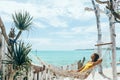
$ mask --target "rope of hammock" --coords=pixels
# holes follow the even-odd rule
[[[109,51],[111,50],[111,46],[109,45],[106,49],[105,51],[100,58],[101,60],[108,52]],[[95,48],[94,49],[93,53],[97,53],[97,50],[99,49]]]
[[[40,62],[41,63],[46,66],[47,70],[48,69],[56,75],[57,75],[65,77],[77,78],[81,79],[85,79],[93,70],[95,66],[94,66],[86,71],[81,73],[79,72],[70,71],[61,69],[56,67],[52,65],[47,64],[44,62],[38,57],[37,58]]]
[[[42,65],[43,65],[47,66],[45,67],[49,69],[50,67],[53,68],[57,70],[64,70],[59,67],[49,64],[48,64],[44,61],[42,61],[37,55],[36,57]],[[74,65],[76,64],[72,64],[70,65]]]
[[[60,67],[49,64],[46,62],[42,60],[41,61],[41,57],[40,59],[37,55],[31,55],[29,56],[34,57],[35,60],[40,62],[37,63],[41,63],[39,65],[41,64],[41,67],[43,65],[52,66],[58,69],[62,69],[63,71],[63,69],[68,70],[77,70],[77,69],[78,65],[77,67],[78,63],[79,62],[74,62],[74,63],[62,66],[58,66]],[[34,64],[34,63],[32,64],[37,65],[39,64]],[[36,63],[36,62],[35,61],[35,63]]]
[[[111,46],[108,46],[108,47],[105,51],[100,58],[102,59],[105,55],[106,56],[107,53],[110,52],[111,48]]]
[[[109,47],[106,48],[104,54],[103,52],[100,58],[101,59],[103,59],[104,55],[105,57],[109,50],[110,52],[111,49],[111,45],[113,43],[107,43],[103,44],[95,44],[100,46],[103,45],[111,44],[107,46]],[[93,53],[98,53],[98,49],[96,48],[95,47]],[[104,48],[103,47],[103,49],[104,49]]]

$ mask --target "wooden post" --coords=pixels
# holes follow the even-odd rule
[[[92,0],[92,5],[93,3],[94,10],[96,17],[97,28],[98,34],[98,39],[97,44],[100,44],[102,41],[101,42],[102,38],[101,30],[100,21],[100,10],[98,5],[95,5],[95,2]],[[100,57],[102,56],[101,53],[102,53],[102,49],[101,46],[98,46],[97,49],[97,51]],[[99,73],[103,74],[102,67],[101,63],[99,66]]]
[[[0,52],[0,71],[2,71],[2,80],[6,80],[5,77],[5,67],[3,63],[2,65],[2,60],[3,60],[5,55],[4,52],[4,47],[5,47],[4,43],[4,39],[2,33],[0,33],[0,40],[2,44],[1,43]]]
[[[39,80],[39,72],[37,72],[37,80]]]
[[[1,46],[3,46],[2,42],[3,44],[3,37],[1,33],[0,34],[0,72],[2,72],[2,59],[3,51],[3,47]],[[1,75],[1,77],[2,77],[2,76]]]
[[[98,35],[98,39],[97,43],[100,44],[102,41],[101,42],[102,38],[101,30],[100,21],[100,13],[99,9],[100,11],[98,4],[96,7],[97,11],[96,9],[96,15],[97,25]],[[102,48],[103,47],[99,46],[97,48],[98,53],[101,58],[102,55]],[[99,66],[99,73],[103,74],[102,67],[101,63]]]
[[[109,22],[110,28],[110,32],[112,44],[111,48],[112,50],[112,68],[113,76],[113,80],[117,80],[117,74],[116,61],[116,41],[115,37],[116,37],[115,31],[115,27],[114,20],[115,22],[114,17],[112,14],[109,16]]]
[[[113,76],[113,80],[117,80],[117,73],[116,60],[116,40],[115,27],[115,22],[114,24],[115,20],[115,19],[112,13],[111,13],[109,17],[109,20],[110,24],[109,22],[110,28],[110,32],[112,44],[111,46],[112,52],[112,68]],[[114,9],[117,10],[115,9],[117,6],[114,0],[110,0],[112,1],[112,4],[111,4]]]

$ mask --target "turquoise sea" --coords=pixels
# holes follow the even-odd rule
[[[78,61],[84,57],[86,58],[86,62],[91,59],[90,58],[91,54],[95,51],[93,50],[74,50],[72,51],[31,51],[30,56],[31,60],[32,58],[33,63],[39,64],[39,60],[35,59],[35,56],[38,56],[42,60],[50,64],[52,64],[58,66],[62,66],[72,64]],[[103,56],[103,63],[102,63],[104,67],[109,67],[110,65],[111,60],[112,60],[111,56],[111,52],[109,51],[103,50],[102,53],[106,55]],[[117,50],[117,62],[120,61],[120,50]]]

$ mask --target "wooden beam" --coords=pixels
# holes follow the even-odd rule
[[[107,45],[112,44],[112,42],[108,42],[110,43],[103,43],[97,44],[94,46],[98,46]]]
[[[110,2],[106,0],[106,1],[95,0],[97,3],[102,4],[108,4]]]
[[[115,63],[118,65],[120,65],[120,62]]]

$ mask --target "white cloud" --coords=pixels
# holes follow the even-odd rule
[[[97,33],[97,27],[95,26],[88,26],[84,32],[87,33]]]
[[[28,41],[32,43],[33,44],[35,44],[38,45],[36,44],[40,45],[38,44],[43,45],[50,44],[51,39],[47,38],[30,38],[28,39],[23,39],[24,41]]]
[[[57,35],[62,38],[72,38],[74,34],[73,32],[68,31],[64,30],[66,31],[62,30],[64,31],[58,31],[60,32],[56,31],[58,32],[52,32],[51,35]]]
[[[39,14],[37,11],[38,9],[34,4],[30,3],[19,3],[15,1],[0,1],[0,14],[3,19],[4,22],[11,22],[12,20],[12,14],[14,14],[16,12],[26,11],[30,12],[31,15],[35,18],[36,18],[40,15]]]
[[[29,3],[31,2],[25,3],[19,3],[15,1],[1,1],[0,6],[0,11],[6,13],[10,15],[16,11],[23,10],[28,10],[26,11],[30,12],[31,16],[32,14],[35,19],[38,18],[42,18],[46,20],[44,21],[46,21],[51,25],[54,27],[68,27],[67,22],[68,21],[62,20],[57,16],[62,16],[71,17],[71,19],[77,19],[82,20],[80,19],[87,20],[93,17],[93,15],[89,14],[86,12],[84,12],[84,7],[86,7],[82,4],[87,1],[82,1],[82,2],[79,0],[70,0],[72,1],[66,0],[53,0],[51,1],[45,1],[47,2],[43,4],[39,2],[38,4],[34,3]]]
[[[78,34],[84,31],[85,29],[86,28],[81,26],[79,27],[75,27],[71,28],[71,32],[72,31],[77,34]]]
[[[98,28],[94,25],[90,26],[86,26],[82,27],[84,26],[79,26],[71,28],[68,30],[64,30],[50,33],[52,34],[50,35],[57,35],[64,38],[74,38],[78,36],[78,35],[83,37],[86,36],[87,38],[87,35],[95,36],[97,35],[97,29]],[[92,34],[93,32],[94,34],[94,35]],[[96,34],[96,35],[95,35],[95,34]]]
[[[80,39],[75,39],[69,40],[69,39],[65,41],[61,41],[63,40],[61,39],[62,40],[58,39],[42,38],[33,38],[35,39],[32,38],[30,39],[23,39],[26,41],[32,43],[32,46],[33,50],[37,50],[35,49],[40,50],[72,50],[81,48],[84,49],[89,47],[90,48],[94,47],[94,45],[90,45],[94,43],[92,42],[95,40],[90,40],[86,42],[87,41],[82,40],[84,41],[78,40]]]
[[[64,28],[68,27],[67,23],[64,21],[59,20],[61,19],[55,18],[51,18],[53,19],[49,21],[50,25],[52,25],[54,27],[60,27]]]
[[[12,22],[12,16],[4,14],[1,15],[3,16],[0,16],[4,23],[5,22]]]
[[[34,27],[41,28],[46,28],[46,27],[43,23],[39,22],[34,22],[33,25]]]
[[[0,1],[0,9],[3,13],[4,12],[8,14],[11,14],[16,11],[22,10],[26,10],[29,11],[34,14],[34,12],[37,12],[33,10],[37,10],[36,9],[32,4],[26,3],[18,3],[15,1]],[[6,7],[6,5],[7,5],[7,6]]]
[[[70,19],[75,19],[82,20],[80,19],[84,20],[88,20],[94,17],[94,16],[93,12],[89,12],[89,13],[85,11],[84,10],[85,6],[83,5],[84,1],[81,2],[80,0],[70,0],[72,1],[66,0],[63,1],[59,0],[51,0],[53,1],[48,1],[48,3],[44,3],[47,5],[40,4],[35,7],[39,7],[39,9],[37,11],[39,14],[38,18],[42,18],[47,19],[45,20],[49,22],[47,23],[54,24],[52,23],[56,24],[56,19],[58,24],[59,22],[58,26],[62,26],[59,24],[62,23],[60,24],[65,23],[68,22],[64,20],[62,21],[60,20],[58,16],[64,16],[72,18]]]

